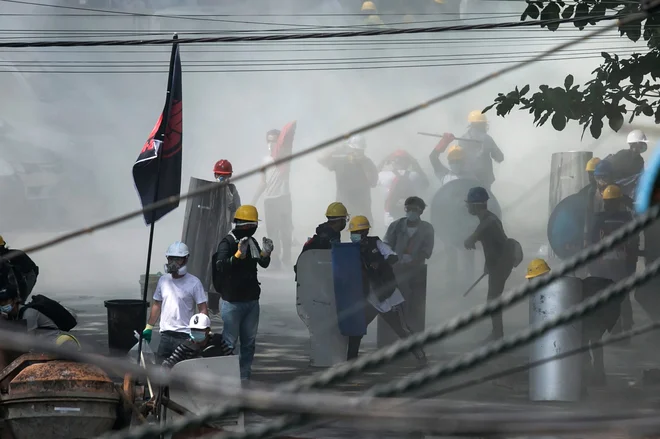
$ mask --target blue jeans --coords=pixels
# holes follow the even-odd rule
[[[191,337],[186,333],[180,333],[160,332],[160,340],[157,352],[156,354],[159,359],[159,363],[160,363],[170,357],[176,348],[182,343],[189,339]]]
[[[221,315],[223,322],[223,336],[224,340],[232,349],[236,348],[237,342],[240,338],[240,349],[239,353],[240,375],[242,380],[246,380],[250,378],[251,372],[251,367],[254,357],[260,310],[259,301],[238,302],[222,302]]]

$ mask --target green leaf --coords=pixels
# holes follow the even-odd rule
[[[572,86],[574,81],[574,77],[573,76],[569,74],[565,79],[564,84],[565,89],[568,91]]]
[[[622,26],[620,29],[623,34],[627,35],[628,38],[634,42],[637,42],[640,38],[642,33],[641,28],[641,22],[636,22],[638,23],[633,23]]]
[[[562,131],[565,127],[567,121],[565,116],[558,113],[555,113],[553,117],[551,122],[553,126],[554,129],[558,131]]]
[[[572,18],[574,14],[575,10],[575,6],[574,5],[570,5],[563,9],[561,16],[564,19]]]
[[[554,2],[549,2],[546,6],[541,12],[540,19],[545,21],[546,20],[555,20],[559,19],[560,13],[560,9],[558,5]]]
[[[649,105],[645,105],[642,109],[643,114],[646,116],[650,117],[654,115],[654,113],[653,108]]]
[[[495,102],[494,104],[492,104],[486,107],[480,112],[485,113],[489,110],[493,108],[496,104]]]
[[[606,11],[606,4],[604,3],[599,3],[594,6],[589,14],[593,17],[601,17],[605,15]]]
[[[535,20],[539,17],[540,13],[539,9],[536,4],[532,3],[528,3],[527,7],[521,16],[521,21],[523,21],[528,17]]]
[[[607,61],[611,61],[612,59],[612,58],[609,54],[605,52],[601,52],[601,56]]]
[[[578,3],[575,9],[575,18],[588,17],[589,13],[589,6],[585,3]],[[581,29],[585,27],[588,23],[588,18],[583,20],[576,20],[574,23],[575,27],[581,28]]]
[[[660,107],[659,105],[656,109],[655,114],[655,122],[656,124],[660,124]]]
[[[598,139],[600,136],[602,132],[603,124],[601,119],[596,119],[594,118],[590,126],[590,131],[593,138]]]
[[[530,87],[529,85],[525,85],[520,91],[520,95],[521,97],[528,93],[530,89]]]
[[[623,125],[624,119],[622,114],[618,112],[616,112],[608,116],[608,122],[610,127],[613,131],[618,132],[621,128]]]

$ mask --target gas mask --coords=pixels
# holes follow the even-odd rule
[[[172,261],[165,264],[164,265],[164,269],[166,273],[171,274],[176,274],[180,276],[186,275],[187,271],[187,267],[186,265],[180,266],[174,261]]]

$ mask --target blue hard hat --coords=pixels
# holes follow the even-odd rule
[[[613,168],[611,163],[610,162],[606,160],[602,160],[596,167],[594,171],[594,176],[597,177],[607,177],[611,176],[613,172]]]
[[[469,189],[466,201],[468,203],[486,203],[489,198],[488,193],[485,188],[481,187],[474,187]]]

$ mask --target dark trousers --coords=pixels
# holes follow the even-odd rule
[[[264,203],[266,226],[268,237],[273,240],[274,250],[271,256],[274,261],[280,261],[287,266],[291,265],[292,229],[293,231],[292,218],[292,206],[290,194],[274,198],[265,198]],[[281,254],[281,259],[277,256]]]
[[[157,356],[160,362],[161,362],[170,357],[176,348],[182,343],[190,338],[190,334],[170,331],[160,332],[160,340],[157,352]]]
[[[500,267],[489,269],[488,282],[488,287],[487,300],[490,301],[494,300],[500,297],[504,290],[506,282],[512,271],[512,267],[509,265]],[[491,315],[492,329],[492,336],[499,338],[503,336],[503,327],[502,312],[496,312]]]
[[[406,321],[403,309],[401,305],[395,307],[390,311],[386,313],[381,313],[368,303],[365,306],[365,317],[367,326],[379,315],[397,335],[401,339],[409,337],[412,332]],[[358,357],[359,349],[362,340],[362,336],[351,336],[348,341],[347,360],[351,360]],[[421,349],[413,351],[413,355],[418,359],[425,358],[425,352]]]

